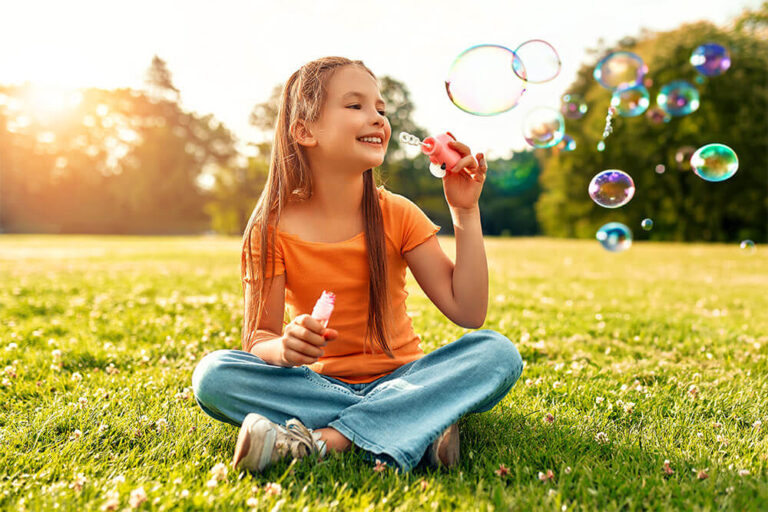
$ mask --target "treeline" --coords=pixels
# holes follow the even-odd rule
[[[568,91],[584,96],[590,108],[581,120],[567,120],[566,131],[577,142],[575,151],[565,152],[555,149],[518,152],[508,158],[489,161],[488,178],[479,203],[486,235],[592,237],[602,223],[614,220],[630,224],[637,238],[720,241],[750,238],[760,243],[768,240],[768,3],[757,11],[745,13],[723,29],[707,23],[687,25],[666,33],[643,32],[638,38],[625,38],[618,47],[593,50]],[[57,233],[189,234],[210,231],[241,236],[266,180],[271,143],[256,143],[256,156],[241,155],[235,135],[212,116],[185,111],[165,63],[155,56],[143,89],[83,90],[74,97],[51,97],[29,85],[0,87],[0,232]],[[702,102],[696,113],[656,126],[644,117],[618,119],[602,153],[595,149],[603,129],[611,92],[600,87],[591,76],[595,61],[611,50],[626,49],[638,53],[648,63],[652,101],[661,86],[674,78],[695,82],[696,72],[687,60],[694,47],[713,40],[729,48],[733,65],[726,73],[698,84]],[[393,136],[378,178],[391,190],[413,199],[448,234],[453,230],[441,183],[428,172],[426,156],[408,157],[395,136],[402,130],[423,138],[429,134],[411,119],[414,107],[405,84],[385,75],[380,78],[382,95],[393,108],[389,116]],[[738,153],[741,168],[733,178],[721,183],[707,183],[679,165],[674,156],[685,146],[697,147],[712,142],[726,143]],[[586,191],[593,174],[610,167],[624,170],[633,176],[638,191],[628,206],[608,211],[592,203]],[[276,86],[270,99],[253,107],[250,122],[271,140],[281,85]],[[656,224],[650,233],[635,228],[647,216]],[[666,172],[658,175],[654,168],[664,164]]]

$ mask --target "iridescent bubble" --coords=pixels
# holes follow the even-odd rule
[[[538,39],[534,39],[525,42],[518,46],[514,51],[523,63],[524,67],[523,73],[518,76],[532,83],[542,83],[554,79],[559,73],[561,69],[561,60],[555,48],[549,43],[543,40]]]
[[[464,111],[475,115],[488,116],[503,113],[515,107],[526,89],[526,72],[523,63],[513,51],[500,45],[477,45],[464,51],[455,59],[450,68],[445,83],[447,95],[457,107]]]
[[[657,103],[664,111],[673,116],[681,116],[689,114],[697,110],[699,106],[699,94],[696,88],[688,82],[683,80],[677,80],[664,85],[661,89],[656,99]]]
[[[593,73],[594,78],[604,87],[613,90],[624,87],[631,87],[641,83],[647,71],[647,67],[643,60],[635,53],[624,51],[611,52],[598,62]]]
[[[646,218],[642,220],[641,225],[642,229],[646,231],[650,231],[653,227],[654,224],[652,219],[648,218]]]
[[[597,149],[599,152],[603,152],[605,149],[605,144],[603,140],[599,141],[597,145]]]
[[[707,76],[715,76],[720,75],[729,69],[731,62],[730,56],[728,50],[724,47],[715,43],[707,43],[697,47],[693,52],[690,58],[690,62],[697,70],[701,74]]]
[[[594,176],[590,183],[588,188],[589,196],[600,206],[607,208],[618,208],[628,203],[632,198],[635,192],[635,186],[631,176],[624,172],[619,170],[605,170]]]
[[[625,225],[618,222],[612,222],[604,225],[597,231],[596,238],[606,250],[613,252],[621,252],[630,248],[632,243],[632,231]]]
[[[654,106],[646,111],[646,116],[652,123],[657,125],[671,121],[671,116],[666,112],[658,106]]]
[[[560,143],[558,143],[556,147],[562,151],[567,152],[572,151],[576,149],[576,143],[574,139],[568,134],[564,134],[562,139]]]
[[[751,240],[747,239],[740,242],[740,249],[750,254],[755,252],[756,250],[755,243]]]
[[[646,111],[650,102],[650,97],[648,91],[644,85],[637,85],[636,86],[617,89],[612,96],[611,105],[616,107],[618,114],[624,117],[634,117],[639,115]]]
[[[697,84],[704,84],[706,80],[704,76],[700,75],[697,75],[694,80]]]
[[[664,165],[662,164],[658,164],[655,168],[655,172],[658,174],[662,174],[664,173],[666,169]]]
[[[677,150],[675,156],[675,160],[677,164],[679,169],[683,171],[687,171],[691,169],[690,164],[690,160],[692,156],[695,152],[696,148],[692,146],[683,146]]]
[[[738,171],[738,158],[735,152],[729,147],[725,145],[716,143],[703,146],[697,150],[690,158],[690,164],[695,174],[707,181],[714,182],[718,182],[726,180],[732,177]]]
[[[562,97],[561,111],[566,118],[571,119],[579,119],[587,112],[588,108],[587,104],[581,96],[573,94],[567,94]]]
[[[562,139],[564,135],[565,123],[563,116],[556,110],[546,107],[536,107],[527,113],[523,121],[523,134],[525,139],[528,144],[536,148],[547,148],[557,145]]]

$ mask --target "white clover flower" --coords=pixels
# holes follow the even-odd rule
[[[72,380],[76,382],[78,382],[82,381],[82,375],[78,372],[74,372],[71,377]]]
[[[130,494],[129,503],[132,509],[138,507],[147,500],[147,495],[142,486],[130,492],[132,493]]]
[[[595,437],[595,439],[598,443],[603,444],[608,443],[609,439],[606,433],[602,432],[598,432]]]
[[[224,463],[218,463],[211,468],[211,473],[215,479],[220,480],[226,478],[228,470]]]

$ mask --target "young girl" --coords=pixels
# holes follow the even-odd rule
[[[504,398],[522,373],[522,360],[512,341],[492,330],[476,330],[425,355],[406,311],[406,264],[430,300],[456,325],[476,329],[484,325],[488,299],[488,277],[478,204],[487,168],[483,154],[473,157],[468,147],[457,141],[449,143],[463,157],[442,180],[455,229],[456,264],[445,255],[435,235],[439,230],[413,202],[374,184],[372,168],[382,164],[391,133],[376,77],[361,61],[329,56],[303,65],[285,84],[279,109],[268,180],[244,233],[241,269],[245,298],[242,350],[218,350],[204,356],[191,377],[197,404],[211,417],[240,427],[233,460],[233,468],[259,471],[283,457],[325,456],[327,449],[343,451],[353,444],[363,449],[366,460],[380,459],[408,472],[422,460],[433,467],[455,465],[459,456],[458,419],[467,414],[487,411]],[[324,289],[336,293],[336,303],[327,328],[309,314]],[[284,320],[286,302],[294,312],[289,323]]]

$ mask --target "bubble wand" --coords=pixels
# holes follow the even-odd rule
[[[430,171],[432,175],[438,178],[444,177],[448,171],[457,172],[461,169],[453,169],[461,158],[460,154],[449,146],[448,143],[457,139],[450,132],[446,132],[438,135],[428,137],[422,141],[417,137],[402,131],[399,136],[400,142],[411,145],[419,146],[422,152],[428,156],[430,160]]]

